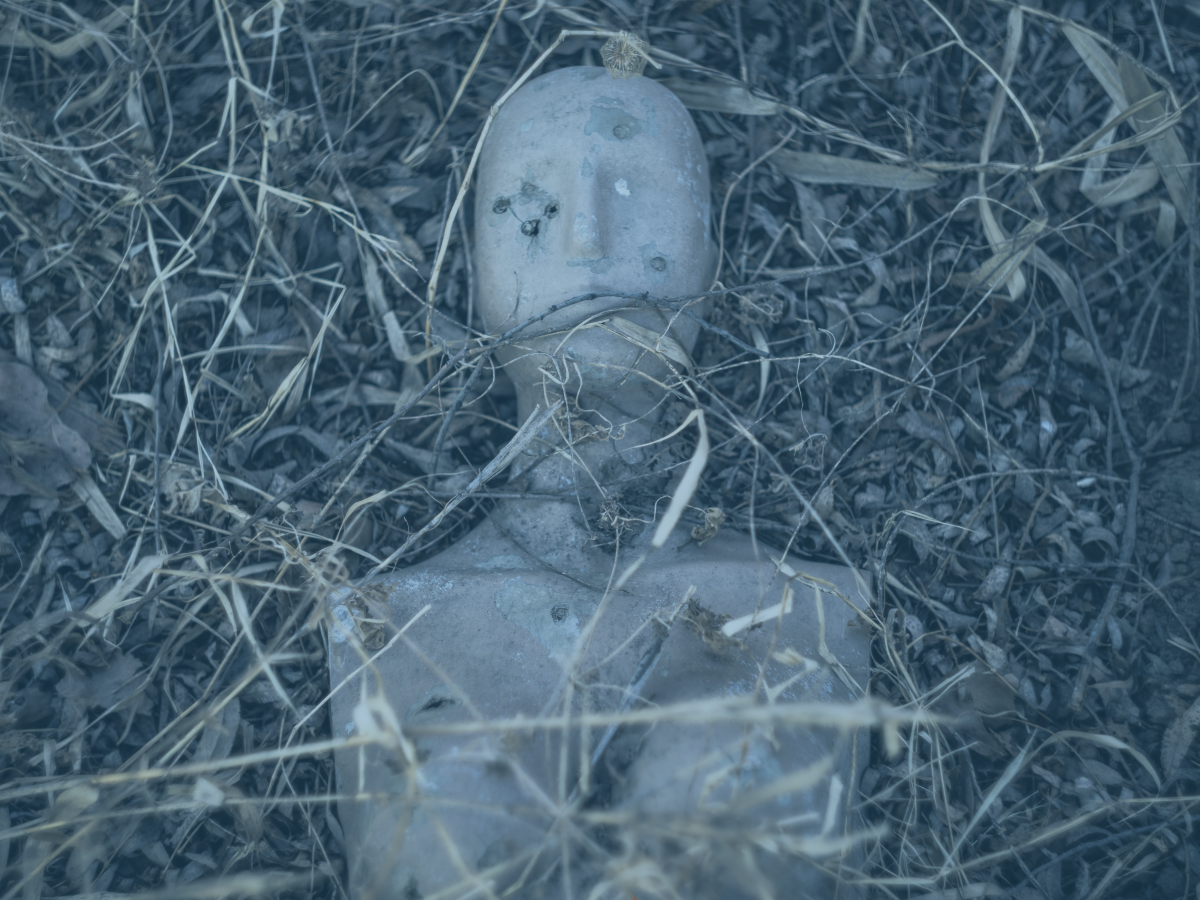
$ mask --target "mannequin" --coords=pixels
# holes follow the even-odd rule
[[[354,897],[616,897],[834,896],[831,855],[822,864],[788,852],[789,841],[836,840],[847,827],[848,800],[866,759],[862,736],[827,727],[672,721],[559,729],[545,723],[584,713],[632,714],[705,699],[774,703],[851,700],[866,688],[869,641],[863,583],[852,570],[790,558],[778,567],[769,550],[725,529],[711,537],[680,528],[622,585],[618,576],[647,549],[655,526],[618,513],[621,494],[671,495],[660,422],[666,391],[698,335],[696,322],[668,311],[632,310],[604,297],[560,310],[538,325],[539,335],[497,352],[516,388],[520,421],[560,400],[564,406],[513,464],[511,490],[562,496],[561,500],[505,500],[468,537],[432,559],[331,598],[330,659],[335,694],[331,713],[335,735],[390,726],[404,735],[396,744],[343,749],[336,759]],[[481,155],[475,201],[476,294],[485,330],[499,335],[548,306],[593,290],[681,297],[706,291],[714,269],[707,163],[693,121],[672,93],[644,77],[615,81],[602,68],[568,68],[533,79],[502,107]],[[488,720],[541,719],[538,728],[491,730]],[[360,674],[354,674],[386,638],[395,642]],[[757,613],[763,621],[740,631],[733,620]],[[743,836],[770,834],[780,853]],[[650,332],[660,337],[657,354],[646,349]],[[430,609],[394,637],[428,603]]]

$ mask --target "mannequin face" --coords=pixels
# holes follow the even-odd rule
[[[480,158],[475,211],[475,259],[478,304],[485,329],[500,334],[552,305],[584,293],[605,290],[667,298],[695,294],[708,289],[715,260],[709,232],[710,199],[707,164],[695,125],[673,93],[644,77],[614,81],[604,69],[579,67],[555,71],[529,82],[501,108]],[[630,368],[661,377],[667,370],[635,346],[603,329],[588,328],[532,341],[502,356],[520,393],[541,380],[538,370],[553,357],[570,363],[558,367],[562,374],[582,374],[584,392],[609,401],[628,389]],[[619,310],[623,300],[603,298],[559,312],[534,328],[570,328],[608,310],[660,334],[666,331],[690,350],[698,327],[667,312]]]

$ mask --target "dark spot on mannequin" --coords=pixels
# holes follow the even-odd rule
[[[505,760],[489,760],[485,765],[485,771],[490,775],[494,777],[503,777],[511,774],[511,767]]]
[[[559,204],[556,202],[550,202],[545,208],[545,214],[547,218],[555,218],[559,213]]]
[[[493,212],[497,214],[502,214],[508,211],[510,207],[510,199],[501,197],[494,202],[492,209]]]
[[[584,128],[585,135],[595,135],[604,140],[615,141],[633,140],[638,134],[645,134],[652,137],[660,132],[655,120],[653,104],[644,100],[642,104],[646,118],[640,119],[613,98],[597,98],[597,102],[591,108],[591,118]]]
[[[564,606],[556,606],[551,609],[551,617],[554,622],[561,622],[568,616],[568,609]]]
[[[404,900],[420,900],[423,896],[419,889],[419,886],[415,876],[410,875],[409,879],[405,886],[403,896]]]
[[[521,233],[529,237],[534,237],[539,234],[540,220],[535,218],[523,222],[521,228]]]
[[[643,264],[643,272],[646,278],[652,283],[663,283],[668,279],[674,267],[674,263],[670,254],[660,249],[655,241],[639,246]]]
[[[455,706],[459,703],[455,698],[443,696],[433,696],[421,706],[419,712],[425,712]]]

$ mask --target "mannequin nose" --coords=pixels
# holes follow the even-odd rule
[[[566,198],[564,205],[567,216],[566,241],[567,258],[582,258],[597,259],[605,255],[608,250],[606,236],[608,221],[607,211],[601,203],[593,179],[586,179],[573,196]]]

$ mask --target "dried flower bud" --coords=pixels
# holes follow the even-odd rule
[[[601,49],[601,56],[605,67],[614,79],[623,79],[641,75],[647,65],[649,44],[629,32],[621,32],[607,40]]]

